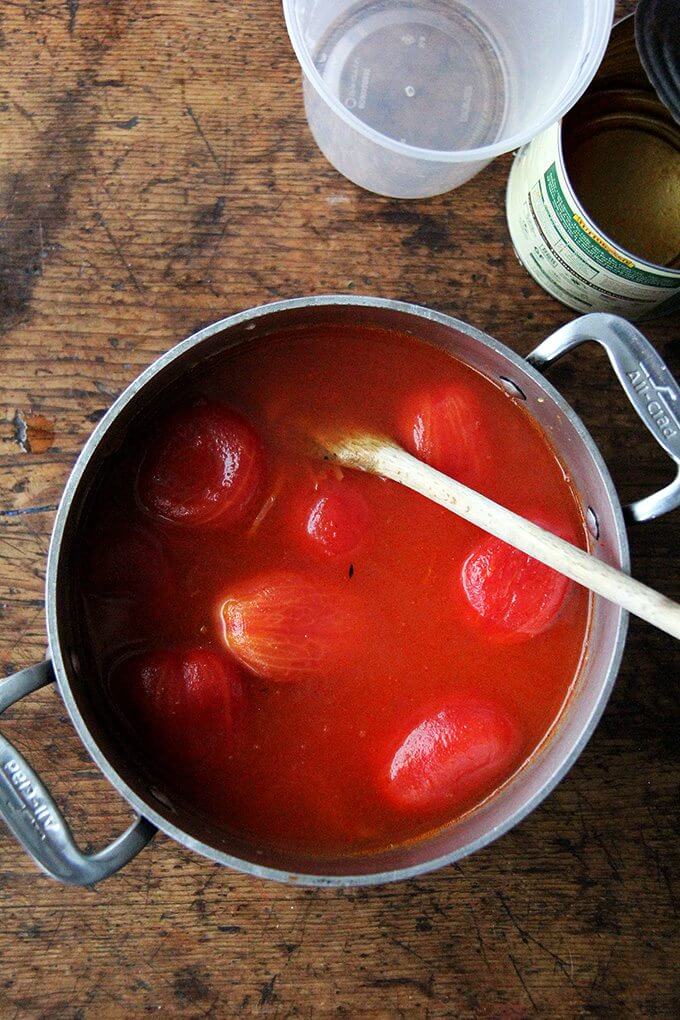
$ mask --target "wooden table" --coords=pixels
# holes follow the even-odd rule
[[[412,300],[460,316],[525,354],[571,313],[540,290],[515,260],[506,229],[503,200],[510,156],[499,160],[457,193],[418,203],[397,202],[365,194],[337,175],[318,153],[305,126],[297,66],[284,30],[279,0],[79,0],[2,0],[0,18],[0,676],[34,662],[44,654],[43,583],[46,551],[56,503],[78,450],[113,398],[149,361],[202,324],[278,296],[353,291]],[[633,622],[621,677],[603,721],[581,759],[547,802],[510,834],[471,859],[420,880],[371,890],[316,892],[267,884],[220,869],[160,837],[122,873],[94,890],[68,889],[40,875],[0,825],[0,1017],[103,1017],[162,1011],[171,1015],[526,1016],[671,1016],[677,1009],[677,833],[673,833],[678,771],[677,648],[669,638]],[[127,825],[129,811],[92,765],[51,688],[23,702],[2,720],[2,728],[44,775],[84,843],[101,844]],[[667,480],[669,468],[628,408],[601,353],[583,349],[552,377],[591,425],[626,500]],[[676,515],[631,531],[635,574],[679,597]],[[646,327],[650,337],[678,372],[677,321],[659,320]]]

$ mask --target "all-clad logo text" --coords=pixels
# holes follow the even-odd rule
[[[29,778],[15,759],[11,759],[3,764],[3,770],[8,776],[12,784],[19,794],[26,807],[30,809],[33,823],[44,832],[48,832],[59,829],[59,823],[50,809],[36,790]]]
[[[654,382],[645,366],[640,361],[638,370],[626,373],[636,394],[646,400],[648,413],[663,436],[670,439],[677,434],[679,426],[669,401],[677,402],[678,396],[670,386],[659,386]]]

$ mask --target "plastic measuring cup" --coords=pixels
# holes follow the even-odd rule
[[[306,115],[314,138],[327,159],[351,181],[371,191],[396,198],[428,197],[456,188],[478,172],[496,156],[520,146],[562,117],[583,93],[595,73],[606,48],[613,19],[614,0],[283,0],[287,29],[302,69]]]

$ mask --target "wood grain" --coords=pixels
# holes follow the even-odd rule
[[[412,204],[382,199],[357,190],[325,163],[306,130],[296,63],[285,34],[279,0],[231,4],[207,0],[3,0],[0,10],[0,663],[3,675],[37,660],[45,651],[42,580],[55,505],[79,448],[114,396],[153,358],[200,325],[271,298],[310,293],[361,292],[412,300],[460,316],[525,354],[571,314],[536,286],[512,255],[502,204],[510,157],[501,158],[457,193]],[[677,889],[678,651],[671,639],[633,622],[621,676],[606,715],[581,759],[551,797],[519,827],[484,852],[422,880],[368,891],[312,892],[266,884],[220,869],[160,837],[124,872],[93,891],[66,889],[41,876],[2,828],[0,842],[0,1017],[119,1017],[155,1012],[184,1016],[428,1016],[477,1017],[676,1016],[679,1010]],[[2,728],[43,774],[84,843],[100,844],[127,825],[128,811],[89,761],[54,690],[30,697],[2,719]],[[551,376],[591,426],[626,501],[667,481],[670,469],[624,401],[600,352],[582,349]],[[635,576],[678,599],[677,514],[631,532]],[[649,322],[645,330],[677,374],[680,367],[677,320]]]

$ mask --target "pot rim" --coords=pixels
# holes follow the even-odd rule
[[[46,616],[49,646],[58,688],[75,729],[95,764],[121,795],[138,813],[180,844],[216,862],[253,876],[301,886],[322,887],[371,886],[418,876],[455,862],[486,846],[515,826],[537,807],[569,771],[591,737],[608,701],[622,658],[628,623],[628,613],[612,607],[619,614],[608,667],[595,703],[577,741],[538,791],[505,819],[476,839],[450,853],[400,869],[366,874],[328,875],[289,871],[260,865],[217,849],[195,838],[171,822],[128,786],[100,749],[81,713],[71,688],[67,668],[60,644],[57,607],[59,579],[59,559],[63,537],[77,491],[86,469],[112,424],[149,381],[188,351],[219,332],[278,313],[311,307],[332,309],[339,306],[380,308],[431,321],[463,333],[505,357],[510,363],[534,379],[556,403],[582,440],[598,469],[613,510],[622,570],[629,570],[629,547],[619,498],[603,458],[584,424],[553,385],[524,358],[487,334],[454,317],[411,303],[367,296],[330,294],[281,300],[258,306],[220,320],[195,332],[163,354],[137,376],[115,401],[88,438],[66,483],[57,512],[49,548],[46,578]]]

